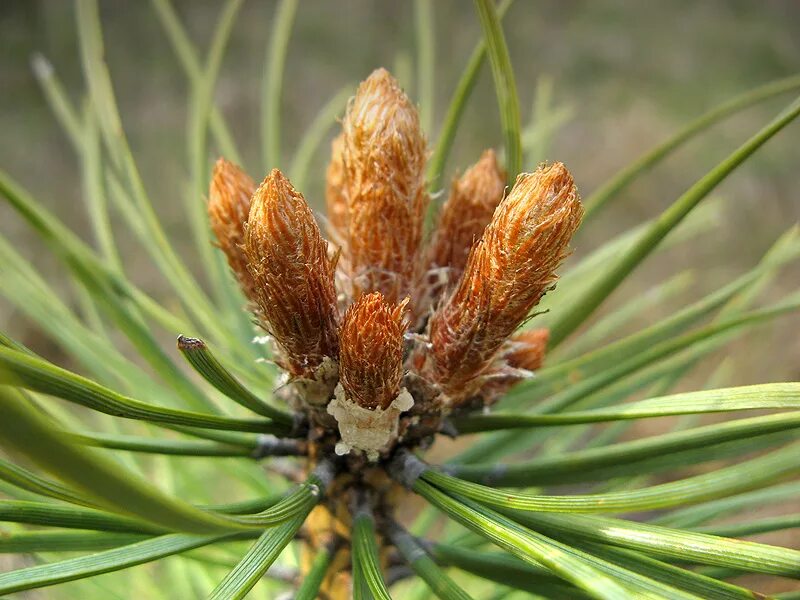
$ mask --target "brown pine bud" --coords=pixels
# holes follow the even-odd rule
[[[266,178],[254,195],[246,229],[245,248],[249,271],[255,283],[256,299],[267,328],[282,350],[284,367],[294,376],[307,375],[322,363],[323,357],[337,357],[337,313],[334,281],[335,259],[329,258],[326,243],[303,196],[297,191],[278,169],[274,169]]]
[[[480,240],[470,252],[465,270],[459,283],[449,298],[431,317],[429,332],[432,346],[432,377],[441,387],[452,403],[457,403],[475,392],[480,385],[480,377],[489,365],[504,342],[557,280],[555,270],[568,253],[568,243],[580,223],[583,211],[571,176],[562,163],[556,163],[550,166],[541,166],[534,174],[520,174],[511,192],[499,205]]]
[[[329,236],[340,247],[344,245],[347,239],[348,218],[345,183],[345,172],[342,154],[344,146],[344,134],[340,134],[333,141],[331,147],[331,159],[326,172],[326,200]]]
[[[327,406],[327,412],[336,419],[341,439],[336,448],[336,453],[345,454],[354,449],[365,452],[369,460],[375,460],[383,449],[397,436],[400,414],[414,406],[413,398],[406,389],[402,388],[404,335],[407,325],[404,314],[409,299],[397,304],[389,304],[380,292],[360,296],[348,309],[344,317],[340,333],[339,383],[334,392],[334,398]]]
[[[504,354],[505,360],[510,367],[532,372],[537,371],[543,365],[549,339],[549,328],[540,328],[520,332],[512,336],[509,341],[508,348]]]
[[[449,197],[442,207],[439,221],[430,246],[430,264],[432,268],[448,267],[448,281],[455,282],[462,274],[471,248],[480,237],[492,218],[492,214],[503,198],[505,187],[506,173],[498,164],[495,152],[491,149],[484,151],[479,161],[453,182]]]
[[[391,304],[410,294],[419,251],[428,199],[424,178],[426,158],[426,145],[420,126],[417,110],[386,70],[380,69],[375,71],[361,84],[344,117],[342,158],[344,163],[348,214],[348,241],[346,254],[350,264],[350,274],[355,297],[373,291],[381,291]]]
[[[245,224],[248,218],[252,197],[256,189],[255,183],[240,167],[223,158],[219,158],[214,167],[210,185],[207,209],[211,227],[217,239],[218,245],[225,255],[228,263],[248,299],[255,302],[254,282],[247,268],[247,261],[244,250]]]
[[[398,395],[403,372],[403,338],[406,328],[404,313],[408,300],[396,305],[389,305],[379,291],[359,297],[346,311],[340,331],[340,380],[348,398],[363,408],[374,409],[378,407],[385,410]]]
[[[495,152],[490,149],[484,152],[479,161],[453,182],[448,200],[444,204],[427,253],[427,260],[420,278],[414,314],[423,322],[428,312],[446,290],[456,283],[463,272],[471,248],[480,237],[491,219],[493,212],[502,199],[505,189],[506,173],[498,164]]]

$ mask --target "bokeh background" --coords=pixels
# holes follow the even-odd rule
[[[532,117],[538,90],[552,84],[552,105],[563,123],[550,137],[546,155],[530,159],[562,160],[570,167],[584,196],[622,167],[694,117],[731,96],[768,81],[797,72],[800,61],[800,3],[793,0],[668,2],[517,0],[505,21],[525,122]],[[84,93],[71,3],[58,0],[6,0],[0,4],[0,166],[28,187],[34,195],[76,229],[89,235],[88,220],[80,207],[80,174],[77,160],[42,97],[29,65],[32,54],[39,51],[51,61],[76,104]],[[187,84],[149,2],[101,1],[108,60],[125,126],[150,193],[174,241],[189,262],[194,262],[181,205],[189,171],[186,148]],[[283,102],[283,161],[285,169],[305,127],[326,101],[348,83],[356,84],[378,65],[390,67],[415,99],[413,2],[393,2],[302,0],[288,50]],[[796,123],[771,142],[719,188],[720,209],[713,232],[648,260],[605,307],[606,311],[680,270],[693,269],[693,284],[680,304],[722,284],[754,264],[776,236],[800,218],[798,127]],[[660,211],[697,178],[776,113],[787,97],[756,106],[711,130],[633,186],[579,236],[574,260],[615,234]],[[229,121],[253,178],[260,179],[266,171],[258,151],[259,90],[275,3],[249,1],[242,10],[221,71],[216,98]],[[469,1],[439,0],[435,3],[436,61],[432,142],[455,84],[480,32]],[[789,318],[765,327],[737,344],[736,383],[800,377],[798,320]],[[502,145],[489,68],[483,69],[449,163],[450,174],[471,164],[483,148]],[[213,0],[182,0],[174,3],[196,46],[206,50],[221,5]],[[61,274],[57,263],[38,250],[36,237],[4,206],[0,206],[0,226],[56,285]],[[132,277],[155,295],[163,297],[164,285],[130,235],[119,226],[116,232]],[[315,158],[305,195],[321,206],[327,142]],[[6,303],[0,303],[0,323],[36,348],[37,338]],[[797,285],[799,272],[789,270],[774,287],[776,296]],[[630,327],[640,326],[656,315],[645,315]]]
[[[565,161],[585,196],[632,160],[711,107],[754,86],[800,72],[800,3],[795,0],[728,0],[637,2],[630,0],[517,0],[504,21],[520,95],[523,121],[528,123],[546,91],[558,124],[525,166],[530,170],[541,159]],[[283,93],[283,156],[280,165],[262,165],[258,132],[260,88],[275,2],[248,0],[238,17],[218,82],[216,100],[232,128],[252,177],[261,179],[269,166],[287,167],[301,135],[321,107],[345,85],[354,86],[378,65],[391,69],[413,98],[417,99],[413,2],[302,0],[289,46]],[[79,164],[39,90],[30,67],[30,57],[38,51],[50,60],[74,102],[81,103],[84,92],[71,3],[58,0],[3,0],[0,13],[0,167],[26,186],[41,202],[89,239],[89,221],[82,209]],[[602,308],[599,315],[643,294],[655,284],[685,270],[692,270],[692,285],[664,305],[632,320],[621,333],[643,327],[670,311],[717,288],[754,265],[778,235],[800,219],[800,124],[795,123],[764,147],[718,189],[714,224],[709,232],[648,259]],[[186,149],[187,81],[148,1],[105,0],[101,2],[108,60],[123,121],[150,195],[176,247],[199,273],[183,211],[189,160]],[[758,105],[713,128],[628,189],[576,238],[574,261],[614,235],[660,212],[700,176],[777,113],[788,96]],[[758,328],[710,359],[687,380],[684,387],[702,385],[710,371],[727,356],[730,385],[800,379],[800,318],[792,316]],[[460,0],[435,1],[436,57],[432,143],[457,79],[481,31],[470,2]],[[448,178],[477,159],[482,149],[503,144],[489,68],[484,68],[471,100],[448,167]],[[71,291],[59,263],[42,250],[36,237],[6,205],[0,205],[0,229],[66,297]],[[166,305],[174,302],[163,281],[129,232],[115,219],[117,239],[131,278]],[[194,43],[205,53],[221,6],[214,0],[175,0],[175,5]],[[57,362],[60,354],[6,302],[0,299],[0,327]],[[322,206],[327,140],[315,157],[304,195],[317,206]],[[800,268],[787,268],[764,295],[765,302],[798,289]],[[781,543],[800,546],[799,537],[784,534]],[[164,346],[170,349],[174,340],[165,333]]]

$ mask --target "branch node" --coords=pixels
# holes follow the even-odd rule
[[[457,428],[453,422],[449,419],[444,419],[440,426],[440,433],[447,436],[452,439],[459,437],[459,432]]]
[[[407,449],[400,449],[391,461],[388,467],[388,471],[391,476],[405,487],[411,489],[416,481],[425,471],[429,470],[429,466],[418,458]]]
[[[318,463],[313,472],[313,474],[320,482],[323,493],[329,488],[335,476],[336,472],[335,466],[331,460],[323,459]]]
[[[269,456],[299,456],[307,454],[306,444],[302,441],[291,439],[283,439],[271,434],[261,434],[257,436],[256,445],[251,455],[252,458],[259,459]]]

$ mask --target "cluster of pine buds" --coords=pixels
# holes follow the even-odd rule
[[[425,225],[430,198],[425,179],[427,149],[417,110],[388,72],[379,68],[362,83],[348,105],[340,135],[334,140],[326,184],[328,242],[323,236],[307,202],[277,168],[258,186],[237,166],[221,158],[213,169],[208,208],[214,234],[258,321],[274,343],[275,362],[287,373],[282,395],[305,420],[310,438],[334,444],[336,454],[364,454],[370,461],[386,455],[398,444],[414,446],[429,442],[449,413],[488,407],[512,385],[541,367],[548,340],[546,329],[515,331],[557,279],[555,273],[583,214],[571,175],[562,164],[542,165],[533,173],[521,174],[506,195],[506,174],[490,149],[454,183],[433,230],[426,240]]]

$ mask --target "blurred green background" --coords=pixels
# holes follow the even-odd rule
[[[532,170],[539,159],[564,161],[585,196],[617,171],[701,113],[731,97],[766,82],[800,72],[800,3],[795,0],[670,0],[665,2],[517,0],[504,21],[516,74],[524,123],[530,122],[538,93],[552,85],[552,105],[564,121],[550,137],[545,155],[531,158],[525,168]],[[217,88],[216,99],[233,130],[251,175],[258,181],[271,166],[287,167],[302,133],[318,111],[344,85],[355,85],[379,65],[390,68],[416,100],[414,2],[301,0],[289,48],[283,92],[283,159],[279,165],[262,165],[258,135],[260,88],[275,2],[247,0],[236,23]],[[48,58],[76,104],[84,92],[71,3],[59,0],[3,0],[0,7],[0,166],[28,188],[39,200],[87,238],[92,234],[82,205],[79,163],[39,91],[29,65],[35,51]],[[190,161],[186,151],[187,81],[148,1],[103,0],[101,4],[108,60],[123,121],[150,194],[171,238],[189,264],[199,272],[183,210]],[[688,269],[694,278],[685,293],[658,309],[632,320],[621,333],[632,331],[726,283],[755,264],[774,239],[800,219],[800,126],[795,122],[717,189],[718,205],[711,233],[650,257],[598,312],[602,314],[647,292],[655,284]],[[575,239],[574,262],[611,237],[660,212],[701,175],[778,112],[788,96],[756,106],[712,129],[632,186]],[[795,315],[761,327],[704,363],[681,387],[698,387],[726,355],[731,357],[730,385],[800,379],[800,319]],[[470,1],[440,0],[434,2],[436,36],[435,102],[430,140],[434,143],[448,100],[480,32]],[[486,147],[503,145],[489,68],[484,68],[460,129],[448,167],[447,179],[472,163]],[[0,204],[0,229],[66,297],[71,292],[64,270],[9,208]],[[131,234],[116,220],[118,243],[131,278],[167,305],[175,303],[161,278]],[[175,0],[176,9],[195,44],[205,53],[222,3],[212,0]],[[0,327],[56,362],[64,359],[6,301],[0,301]],[[328,142],[317,152],[304,194],[317,207],[321,207]],[[776,299],[799,287],[800,268],[785,269],[764,297]],[[789,534],[778,542],[797,548],[800,538]],[[163,347],[172,348],[174,332],[163,332]]]
[[[564,161],[572,171],[584,196],[630,161],[712,106],[759,84],[797,72],[800,61],[800,4],[794,0],[669,2],[517,0],[505,20],[525,123],[531,118],[538,86],[552,82],[552,104],[567,120],[552,134],[545,159]],[[50,60],[77,104],[83,93],[72,3],[58,0],[6,1],[0,4],[0,132],[0,165],[77,230],[89,235],[88,221],[80,206],[80,175],[76,158],[46,105],[30,69],[30,56],[38,51]],[[101,1],[108,61],[125,126],[150,193],[176,245],[196,269],[181,206],[189,169],[186,147],[187,83],[149,2]],[[322,105],[344,85],[357,83],[378,65],[390,67],[415,99],[413,2],[390,2],[302,0],[289,46],[283,98],[283,168],[287,167],[300,135]],[[715,288],[755,263],[776,236],[800,218],[798,128],[796,123],[772,141],[718,189],[721,207],[712,234],[649,259],[603,309],[608,310],[678,271],[693,269],[693,284],[675,306]],[[632,187],[577,237],[574,261],[611,236],[660,211],[697,178],[776,113],[787,97],[757,106],[714,128]],[[247,1],[238,17],[215,95],[233,129],[251,175],[259,180],[266,171],[258,152],[259,93],[270,28],[275,10],[275,2]],[[440,118],[480,30],[469,1],[435,1],[436,46],[434,129],[427,135],[435,143]],[[733,348],[738,360],[734,383],[800,378],[800,321],[794,317],[760,329]],[[491,76],[484,68],[456,141],[447,177],[471,164],[485,147],[502,145]],[[64,288],[58,263],[39,249],[35,236],[4,206],[0,206],[0,227],[56,285]],[[205,53],[221,4],[216,1],[183,0],[174,3],[195,44]],[[117,227],[118,240],[133,279],[166,302],[163,283],[129,233]],[[52,355],[6,303],[0,303],[0,324],[30,344]],[[328,143],[316,155],[304,195],[320,207]],[[776,285],[775,297],[798,285],[800,270],[786,272]],[[644,326],[649,314],[630,326]]]

